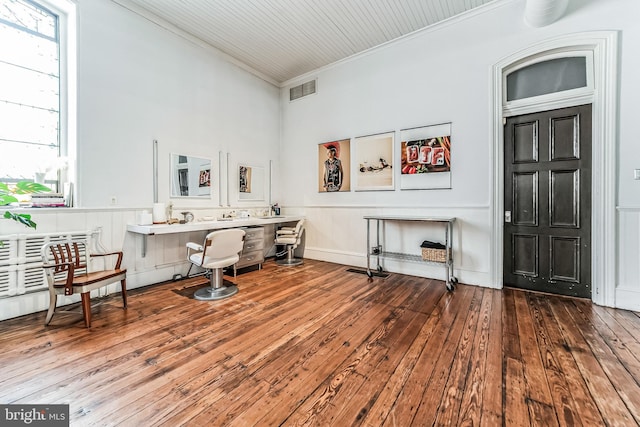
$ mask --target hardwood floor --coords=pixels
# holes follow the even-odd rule
[[[71,425],[178,426],[244,426],[299,425],[426,426],[430,425],[543,426],[627,426],[640,424],[640,318],[638,313],[599,307],[587,301],[509,290],[497,290],[461,285],[447,294],[443,282],[395,274],[368,282],[366,275],[347,272],[345,266],[309,260],[300,267],[286,268],[267,261],[263,270],[244,273],[234,279],[241,291],[231,299],[215,302],[197,301],[189,297],[206,279],[200,278],[162,284],[129,292],[129,309],[123,311],[118,294],[110,297],[93,310],[92,329],[85,329],[80,313],[57,313],[48,327],[43,326],[45,312],[0,322],[0,403],[70,403]]]

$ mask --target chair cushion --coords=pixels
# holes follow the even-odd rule
[[[84,293],[99,288],[126,278],[126,269],[115,269],[113,270],[109,270],[93,272],[76,276],[73,278],[73,293]],[[64,293],[65,283],[63,282],[55,282],[53,285],[56,290],[56,293]]]
[[[222,268],[230,266],[236,263],[239,259],[239,255],[237,254],[222,258],[212,258],[206,255],[202,263],[202,253],[195,253],[190,256],[189,259],[191,262],[197,265],[201,265],[203,268],[210,269]]]
[[[295,234],[295,230],[291,229],[287,230],[284,230],[280,229],[282,230],[277,230],[276,233],[278,236],[285,235],[291,235]]]
[[[275,242],[279,244],[294,244],[298,241],[298,236],[296,235],[281,235],[276,237]]]

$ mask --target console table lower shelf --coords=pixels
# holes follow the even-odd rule
[[[386,216],[365,216],[364,219],[367,220],[367,275],[371,280],[373,276],[371,269],[371,256],[376,257],[376,269],[379,273],[383,271],[380,261],[383,258],[445,266],[446,272],[446,289],[452,292],[459,280],[454,276],[453,265],[453,255],[452,246],[453,224],[456,218],[420,217]],[[445,250],[446,254],[443,261],[437,261],[425,260],[422,256],[412,254],[396,252],[384,251],[381,243],[380,232],[381,224],[385,221],[404,221],[432,223],[439,223],[445,225]],[[375,246],[371,246],[371,220],[376,221],[376,242]]]

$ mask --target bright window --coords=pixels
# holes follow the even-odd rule
[[[45,6],[28,0],[0,0],[0,182],[13,183],[20,181],[40,181],[55,191],[62,191],[61,182],[65,178],[60,175],[66,166],[66,145],[63,129],[66,124],[62,122],[65,95],[61,96],[63,81],[61,54],[63,47],[60,40],[60,16]]]
[[[574,89],[587,87],[587,71],[586,57],[582,56],[568,57],[556,58],[532,64],[513,72],[507,76],[507,101],[511,101],[526,98]]]

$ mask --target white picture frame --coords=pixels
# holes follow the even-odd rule
[[[400,171],[400,190],[431,189],[451,189],[451,123],[445,123],[401,130],[399,147],[400,155],[399,167]]]
[[[395,131],[353,138],[353,155],[352,170],[354,177],[353,181],[354,185],[354,191],[386,191],[395,189],[395,182],[393,166],[394,164],[394,147]]]

